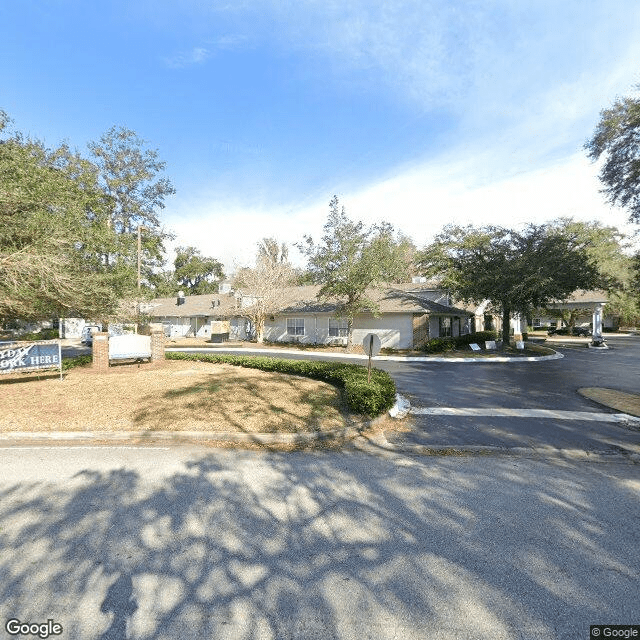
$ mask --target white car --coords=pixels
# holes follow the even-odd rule
[[[93,341],[93,333],[98,332],[102,330],[100,326],[92,324],[90,325],[85,325],[82,330],[81,337],[81,342],[86,345],[91,346]]]

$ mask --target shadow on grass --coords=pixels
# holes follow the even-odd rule
[[[183,380],[176,380],[176,388],[157,395],[149,395],[132,417],[136,428],[143,430],[161,430],[172,429],[174,425],[185,425],[186,415],[201,429],[208,426],[206,430],[245,433],[286,433],[315,432],[340,428],[346,425],[347,415],[339,391],[330,385],[290,375],[255,372],[244,373],[242,369],[234,367],[233,373],[223,372],[208,374],[204,370],[199,371],[200,375],[211,375],[211,380],[200,380],[185,384]],[[180,428],[188,430],[188,425]]]

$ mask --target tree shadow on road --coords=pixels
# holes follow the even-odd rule
[[[0,612],[25,620],[56,620],[64,625],[66,637],[93,640],[193,638],[429,638],[429,629],[451,629],[450,637],[529,637],[544,632],[550,638],[570,637],[559,621],[581,619],[597,623],[616,610],[618,623],[635,621],[624,602],[637,603],[639,566],[635,533],[614,529],[617,495],[604,503],[589,486],[548,464],[548,479],[531,479],[512,461],[487,461],[484,471],[468,470],[460,461],[396,458],[383,462],[360,453],[263,453],[237,452],[205,453],[159,481],[142,477],[125,467],[107,472],[88,469],[59,485],[43,483],[5,485],[0,495],[1,559]]]

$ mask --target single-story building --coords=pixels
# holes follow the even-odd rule
[[[231,339],[246,339],[246,319],[239,323],[242,299],[232,292],[224,294],[185,295],[180,292],[176,297],[154,299],[141,305],[141,312],[149,317],[152,322],[162,324],[165,334],[168,338],[189,337],[211,338],[212,332],[216,332],[217,327],[211,323],[222,319],[235,318],[233,326],[242,331],[236,331]]]
[[[383,347],[402,349],[419,347],[432,337],[454,336],[471,332],[471,314],[463,309],[453,307],[446,291],[429,287],[427,283],[412,283],[380,289],[372,289],[366,293],[378,305],[379,314],[361,313],[354,319],[353,340],[356,345],[370,332],[379,335]],[[168,337],[201,337],[210,339],[217,333],[227,333],[221,327],[228,329],[228,339],[234,340],[251,339],[254,335],[253,327],[245,311],[256,300],[249,294],[243,295],[232,292],[224,294],[211,294],[155,299],[146,304],[143,311],[150,316],[152,322],[162,323]],[[282,288],[277,309],[265,319],[264,339],[273,342],[299,342],[309,344],[346,344],[347,332],[347,320],[338,316],[339,300],[318,300],[319,285]]]
[[[562,321],[560,314],[573,316],[574,326],[594,326],[594,315],[599,314],[603,328],[617,329],[617,318],[603,315],[603,309],[609,300],[606,292],[598,290],[590,291],[578,290],[563,301],[555,301],[543,309],[534,310],[531,317],[531,325],[533,329],[541,329],[553,327],[559,327]]]

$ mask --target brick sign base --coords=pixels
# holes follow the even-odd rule
[[[109,355],[109,334],[106,332],[97,332],[93,334],[92,365],[95,370],[107,372],[110,360]],[[153,331],[151,334],[151,348],[150,361],[155,362],[160,361],[165,359],[164,349],[165,345],[165,336],[163,331]]]

